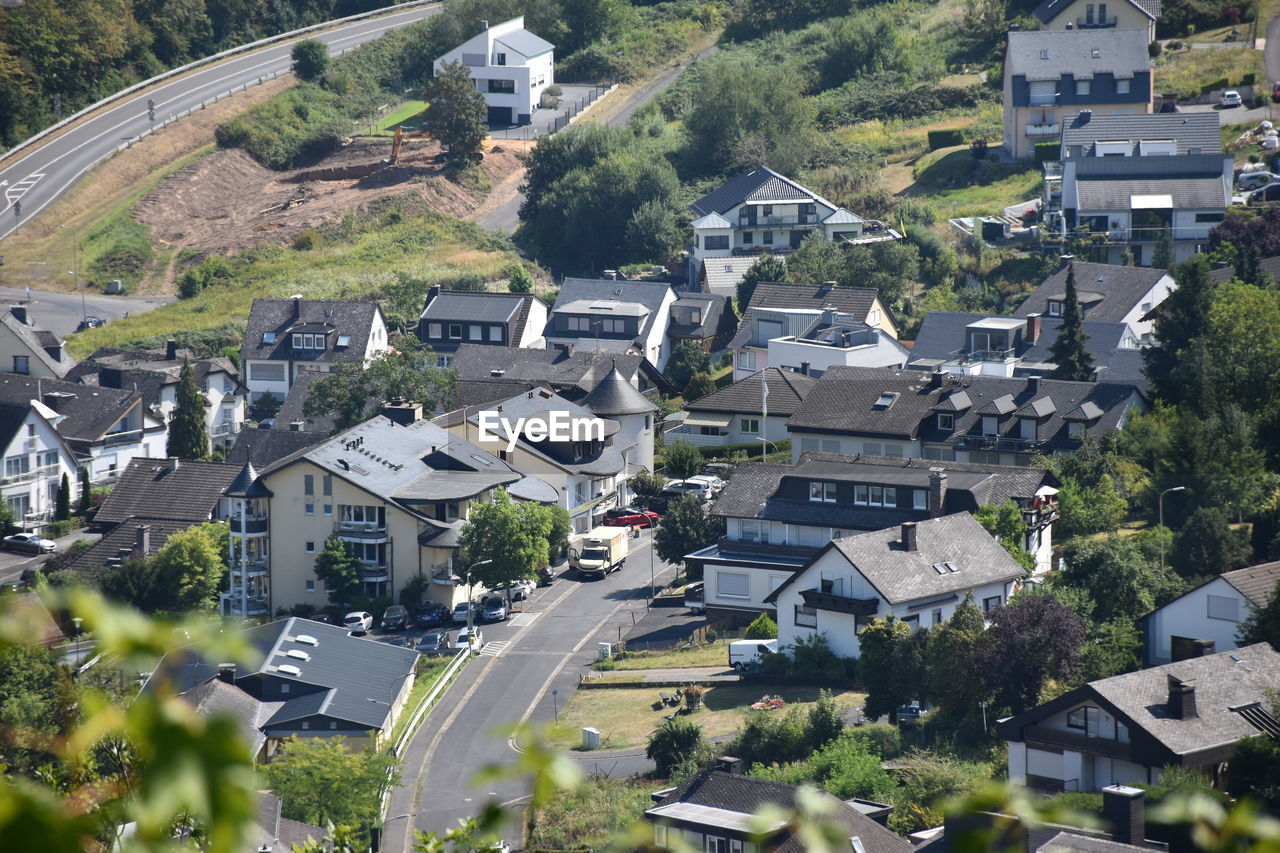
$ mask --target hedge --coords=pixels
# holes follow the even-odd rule
[[[1034,157],[1037,164],[1048,162],[1053,162],[1061,159],[1060,152],[1060,143],[1056,141],[1034,143]]]
[[[947,147],[951,147],[964,144],[964,135],[962,131],[958,129],[946,129],[942,130],[932,130],[927,132],[928,143],[930,150],[935,150]]]

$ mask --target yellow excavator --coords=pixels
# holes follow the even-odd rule
[[[424,138],[434,138],[434,133],[426,128],[407,129],[403,126],[397,126],[393,134],[391,155],[388,162],[390,166],[398,164],[403,144],[405,139]],[[492,146],[492,138],[486,137],[482,143],[482,151],[487,152]]]

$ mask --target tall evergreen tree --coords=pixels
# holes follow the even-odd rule
[[[91,507],[92,503],[91,486],[89,476],[89,472],[87,467],[81,467],[78,474],[79,484],[79,500],[78,509],[81,514],[86,513]]]
[[[206,424],[205,399],[195,381],[194,372],[189,360],[185,358],[176,392],[176,407],[169,425],[167,452],[170,457],[191,460],[202,460],[207,458],[209,451],[209,441]]]
[[[1261,255],[1257,243],[1251,240],[1245,242],[1243,246],[1238,250],[1236,262],[1234,266],[1234,277],[1243,282],[1262,288],[1269,288],[1272,283],[1271,278],[1261,266]]]
[[[1178,286],[1159,307],[1155,322],[1155,336],[1160,346],[1145,347],[1143,354],[1147,377],[1159,397],[1174,404],[1183,401],[1194,388],[1194,378],[1197,365],[1187,356],[1193,352],[1193,345],[1206,331],[1217,285],[1211,276],[1207,257],[1197,254],[1173,270],[1173,276]]]
[[[1056,367],[1051,376],[1056,379],[1080,381],[1093,381],[1095,369],[1092,356],[1086,346],[1087,337],[1083,329],[1082,315],[1076,289],[1073,263],[1068,268],[1062,318],[1057,338],[1049,349]]]
[[[71,519],[71,490],[70,481],[68,476],[65,472],[61,478],[58,490],[56,494],[55,515],[55,521],[65,521]]]
[[[1173,266],[1174,258],[1171,230],[1167,228],[1160,228],[1153,251],[1151,267],[1158,269],[1169,269]]]

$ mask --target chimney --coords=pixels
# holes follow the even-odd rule
[[[99,369],[98,383],[99,387],[120,389],[122,387],[123,375],[122,369],[118,367],[103,367]]]
[[[1210,639],[1195,639],[1190,643],[1195,651],[1193,657],[1206,657],[1215,654],[1216,650],[1216,644],[1214,640]]]
[[[917,526],[915,522],[904,522],[901,526],[901,539],[904,550],[914,552],[918,550],[917,533]]]
[[[150,555],[150,525],[138,525],[135,531],[135,545],[134,549],[140,557],[145,557]]]
[[[802,361],[799,367],[799,372],[801,375],[808,376],[810,372],[810,362]]]
[[[1118,843],[1142,846],[1145,838],[1145,793],[1142,789],[1120,785],[1113,785],[1102,788],[1103,802],[1103,817],[1110,826],[1113,840]]]
[[[303,297],[301,294],[296,294],[291,297],[292,301],[292,316],[295,321],[301,318],[301,314]]]
[[[933,389],[937,389],[942,387],[945,374],[941,367],[936,367],[932,373],[930,379],[929,387]]]
[[[948,476],[944,469],[938,468],[931,469],[929,480],[929,513],[931,518],[937,518],[943,516]]]
[[[1059,256],[1059,269],[1062,270],[1068,267],[1074,259],[1074,256],[1070,254],[1064,254]]]
[[[423,408],[422,404],[409,401],[403,398],[395,398],[384,403],[382,410],[382,414],[392,421],[402,426],[409,426],[423,418]]]
[[[1026,389],[1030,394],[1035,395],[1039,394],[1041,389],[1041,377],[1033,375],[1027,377]]]
[[[718,771],[727,773],[733,775],[741,775],[741,759],[727,755],[716,758],[715,769]]]
[[[166,360],[172,361],[177,359],[178,348],[176,340],[172,339],[168,339],[166,342]]]
[[[489,29],[489,23],[487,20],[483,20],[480,22],[481,30],[484,31]]]
[[[427,294],[426,305],[430,305],[441,293],[441,286],[437,284],[430,287]]]
[[[1079,124],[1086,124],[1090,122],[1092,115],[1092,109],[1082,109],[1079,113]]]
[[[1170,673],[1167,677],[1168,681],[1168,693],[1167,710],[1169,717],[1183,720],[1198,718],[1195,697],[1195,680],[1184,680]]]
[[[21,323],[25,325],[29,324],[27,309],[26,305],[11,305],[10,310],[11,315]]]
[[[1025,336],[1027,341],[1032,344],[1037,343],[1041,332],[1042,322],[1042,315],[1039,313],[1030,313],[1026,319]]]
[[[234,663],[220,663],[218,669],[218,679],[229,684],[234,684],[238,666]]]
[[[827,296],[837,285],[837,281],[824,281],[819,289],[818,294],[820,296]]]
[[[305,425],[303,421],[293,421],[289,423],[289,431],[298,432],[302,432]]]
[[[554,343],[554,348],[557,353],[557,360],[571,356],[573,352],[573,344],[569,343]]]

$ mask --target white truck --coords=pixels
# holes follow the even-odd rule
[[[608,573],[619,570],[624,563],[628,553],[628,541],[630,530],[624,527],[613,527],[601,526],[590,531],[570,551],[570,564],[581,578],[602,578]]]
[[[778,640],[773,638],[768,640],[747,640],[733,641],[729,643],[729,666],[741,673],[760,664],[765,654],[778,652]]]

